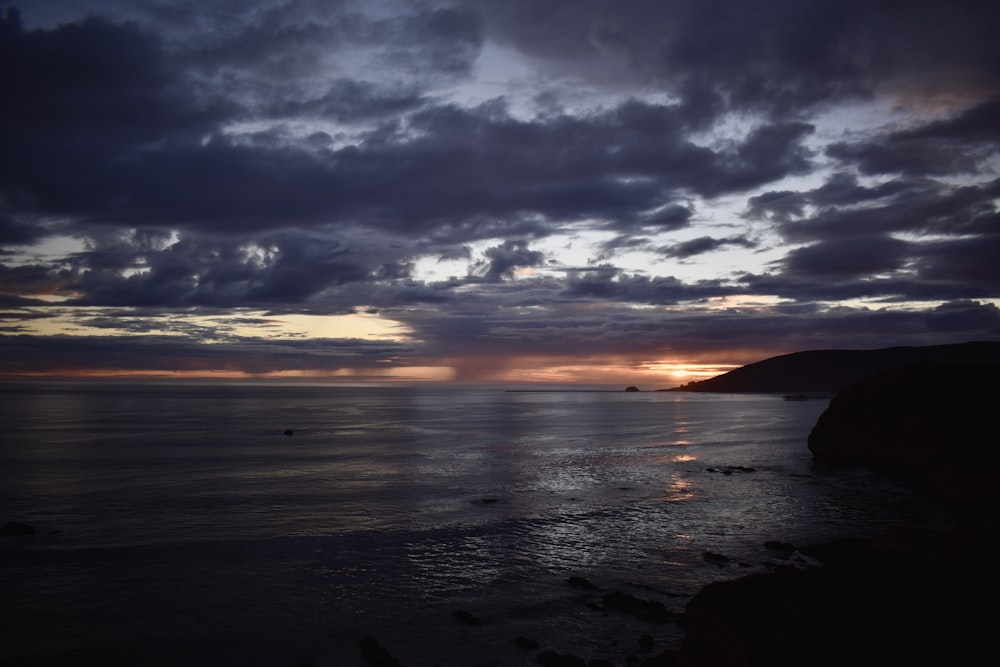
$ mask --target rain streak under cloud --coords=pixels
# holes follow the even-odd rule
[[[145,374],[526,382],[636,383],[661,388],[794,350],[931,344],[1000,339],[1000,6],[980,1],[590,0],[323,1],[35,0],[2,6],[0,87],[0,374]]]

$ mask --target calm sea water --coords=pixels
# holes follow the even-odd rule
[[[495,388],[36,383],[0,386],[0,523],[15,519],[38,529],[29,538],[0,538],[0,660],[6,664],[196,665],[363,665],[357,640],[371,633],[405,665],[529,665],[537,654],[515,645],[516,636],[530,637],[543,646],[624,665],[630,653],[641,658],[678,644],[681,632],[675,625],[647,623],[601,606],[601,594],[614,589],[661,602],[677,612],[703,584],[773,567],[783,556],[763,547],[768,539],[798,543],[878,530],[901,521],[934,521],[933,512],[903,488],[875,474],[859,471],[831,474],[813,469],[805,439],[827,401],[784,401],[781,397],[645,392],[511,392]],[[585,577],[603,591],[568,586],[569,576]],[[464,623],[453,614],[460,609],[479,618],[480,625]],[[648,632],[657,642],[653,649],[640,647],[637,637]],[[730,557],[723,565],[704,559],[706,551]]]

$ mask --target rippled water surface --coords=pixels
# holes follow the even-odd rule
[[[516,636],[529,636],[545,646],[624,664],[627,653],[644,656],[635,639],[650,632],[659,650],[676,643],[680,632],[672,624],[648,625],[601,607],[601,593],[567,586],[567,576],[580,576],[603,588],[657,600],[677,612],[701,584],[771,567],[778,557],[763,546],[768,539],[798,543],[877,529],[904,519],[928,519],[927,509],[906,490],[870,472],[824,473],[813,469],[805,439],[827,401],[786,401],[771,395],[742,396],[664,392],[511,392],[495,388],[39,383],[0,387],[4,434],[0,454],[0,522],[17,519],[38,529],[31,538],[0,538],[3,640],[0,657],[25,658],[25,664],[118,664],[145,665],[362,665],[357,639],[372,633],[406,665],[533,665],[534,654],[513,644]],[[478,617],[480,625],[462,623],[452,615],[460,609]],[[705,551],[727,555],[728,566],[705,561]]]

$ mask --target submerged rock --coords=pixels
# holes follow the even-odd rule
[[[801,570],[790,567],[707,585],[687,603],[684,615],[685,633],[681,650],[682,663],[688,667],[766,667],[916,664],[975,664],[974,656],[987,649],[991,639],[990,617],[978,609],[975,598],[990,573],[977,573],[964,562],[982,535],[950,534],[902,529],[871,538],[856,538],[800,549],[825,565]]]
[[[467,625],[476,626],[481,625],[481,619],[469,612],[464,610],[455,610],[452,615],[457,619]]]
[[[612,609],[635,616],[641,619],[656,622],[667,622],[673,618],[673,614],[660,602],[638,598],[630,594],[618,591],[612,591],[602,596],[602,601],[605,606]]]
[[[29,525],[15,521],[10,521],[0,528],[0,536],[23,536],[34,535],[36,532],[35,528]]]
[[[399,661],[394,657],[371,635],[364,635],[360,641],[360,650],[362,655],[372,667],[401,667]]]
[[[732,561],[727,555],[707,551],[703,551],[703,558],[705,561],[721,567],[727,566]]]
[[[598,590],[600,588],[587,579],[581,576],[574,575],[567,578],[567,582],[572,586],[579,588],[590,590]]]
[[[564,654],[547,648],[536,656],[537,663],[543,667],[588,667],[587,661],[581,657],[573,654]]]

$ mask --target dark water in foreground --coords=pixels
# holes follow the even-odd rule
[[[567,576],[583,576],[600,587],[657,600],[676,612],[705,583],[766,569],[782,559],[762,546],[767,539],[799,543],[877,530],[904,520],[933,520],[927,508],[904,488],[868,472],[826,473],[813,469],[805,439],[827,401],[784,402],[781,397],[641,392],[508,392],[493,388],[37,384],[0,387],[0,524],[14,519],[37,527],[31,538],[0,538],[0,662],[7,664],[196,665],[362,665],[357,640],[369,632],[406,665],[529,665],[536,654],[513,643],[520,634],[549,647],[624,665],[627,653],[643,657],[677,645],[681,632],[672,624],[652,624],[600,607],[600,593],[567,586]],[[724,567],[704,560],[705,550],[727,555],[732,561]],[[481,619],[479,626],[464,624],[452,615],[462,609]],[[636,639],[647,632],[658,641],[654,649],[641,649]]]

